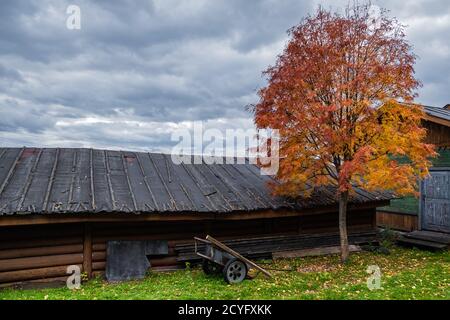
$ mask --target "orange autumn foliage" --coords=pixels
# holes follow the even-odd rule
[[[421,106],[410,104],[416,96],[415,92],[421,83],[414,77],[414,65],[416,57],[405,37],[404,28],[396,19],[389,18],[386,11],[381,11],[378,17],[371,17],[369,5],[361,5],[348,9],[344,14],[335,14],[320,8],[314,16],[309,16],[289,31],[290,40],[274,66],[268,68],[265,72],[269,84],[259,91],[260,101],[253,107],[255,124],[259,128],[279,129],[280,135],[280,167],[278,178],[282,184],[275,186],[275,193],[294,196],[301,194],[308,195],[316,186],[337,184],[339,193],[352,192],[354,186],[359,186],[367,190],[389,189],[400,195],[417,192],[417,179],[427,176],[430,164],[429,157],[435,155],[433,146],[423,143],[427,131],[420,126],[423,113]],[[399,157],[410,158],[408,162],[398,161]]]

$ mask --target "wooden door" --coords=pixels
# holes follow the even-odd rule
[[[421,187],[421,200],[420,207],[421,229],[426,230],[445,232],[450,233],[450,168],[446,168],[447,170],[443,169],[430,171],[431,176],[422,182]]]

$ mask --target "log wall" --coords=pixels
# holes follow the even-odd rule
[[[427,144],[428,143],[433,144],[440,147],[450,147],[450,127],[439,124],[429,121],[425,121],[424,120],[423,125],[427,130],[427,135],[425,140]]]
[[[31,281],[39,281],[43,279],[63,281],[68,276],[66,272],[69,265],[75,265],[82,266],[84,258],[83,253],[83,242],[84,236],[83,225],[77,224],[71,225],[52,225],[34,226],[4,227],[0,228],[0,286]]]
[[[280,218],[224,221],[202,221],[132,222],[132,217],[122,222],[94,223],[78,223],[31,226],[0,227],[0,286],[8,286],[25,282],[48,281],[65,281],[67,276],[66,272],[69,265],[77,265],[89,276],[99,276],[104,274],[106,262],[106,242],[110,240],[168,240],[169,246],[169,255],[151,258],[150,263],[155,269],[176,266],[177,262],[174,250],[175,244],[191,243],[194,236],[203,237],[210,234],[220,239],[242,238],[266,235],[287,234],[314,234],[338,232],[338,213],[325,213],[319,214]],[[376,229],[375,209],[367,209],[363,211],[349,212],[348,219],[349,233],[372,231]]]

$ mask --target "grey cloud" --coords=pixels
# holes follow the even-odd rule
[[[349,1],[254,0],[209,0],[101,1],[5,0],[0,3],[0,137],[2,144],[13,145],[92,146],[131,149],[166,150],[172,145],[168,123],[199,120],[209,121],[223,129],[237,125],[251,126],[250,114],[244,109],[246,105],[256,101],[256,90],[264,84],[260,72],[274,62],[287,40],[286,31],[319,4],[336,7],[346,5]],[[408,36],[420,58],[416,67],[418,77],[424,82],[419,101],[431,105],[443,105],[450,102],[448,90],[450,86],[450,48],[449,27],[450,3],[444,0],[384,1],[373,2],[389,9],[403,22],[409,24]],[[69,4],[78,4],[81,9],[82,30],[69,30],[65,27],[66,9]],[[141,128],[135,123],[149,123]],[[130,120],[130,125],[119,120]]]
[[[15,69],[7,67],[1,64],[0,65],[0,79],[12,81],[23,81],[23,79],[20,73]]]

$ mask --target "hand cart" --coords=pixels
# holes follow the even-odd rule
[[[227,283],[237,283],[241,282],[245,279],[250,268],[254,268],[262,272],[268,277],[273,277],[270,273],[253,262],[244,257],[221,242],[208,235],[205,239],[194,237],[195,245],[195,253],[199,256],[203,258],[203,269],[206,274],[210,274],[222,272],[224,278]],[[199,243],[203,244],[204,251],[200,253],[200,248]]]

